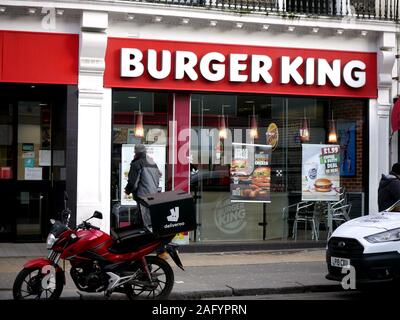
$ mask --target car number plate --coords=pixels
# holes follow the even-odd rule
[[[342,268],[350,265],[350,259],[341,258],[335,257],[331,257],[331,266],[337,267],[341,267]]]

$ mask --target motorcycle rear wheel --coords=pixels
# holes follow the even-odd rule
[[[134,279],[135,283],[125,285],[125,293],[130,300],[142,299],[157,300],[165,299],[171,293],[174,283],[174,274],[170,265],[163,259],[157,256],[147,256],[146,259],[152,278],[152,282],[151,284],[144,270],[140,267],[138,274]]]
[[[35,268],[31,269],[23,268],[19,273],[16,278],[14,282],[13,289],[13,294],[14,300],[26,300],[30,299],[45,300],[55,300],[59,298],[62,292],[63,288],[63,277],[61,272],[56,272],[54,277],[49,279],[48,285],[51,281],[54,285],[54,288],[43,288],[42,284],[43,278],[47,275],[41,274],[41,268]]]

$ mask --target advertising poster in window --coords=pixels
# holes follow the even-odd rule
[[[130,166],[130,164],[134,157],[134,144],[123,144],[121,151],[121,168],[120,187],[121,205],[136,205],[136,201],[133,200],[132,194],[128,195],[125,194],[124,189],[128,182],[128,177]],[[162,175],[160,179],[159,188],[160,186],[163,193],[165,190],[165,174],[166,152],[166,145],[155,145],[151,144],[149,145],[145,145],[147,151],[147,155],[152,158],[157,165]]]
[[[271,170],[270,166],[271,160],[271,151],[272,149],[270,145],[259,145],[251,144],[233,143],[233,149],[230,176],[230,180],[231,202],[262,202],[269,203],[271,200],[270,194],[271,176]]]
[[[339,201],[340,185],[340,145],[309,144],[302,144],[302,201]]]
[[[343,177],[354,177],[356,174],[356,164],[357,160],[356,147],[356,134],[357,132],[355,120],[350,122],[338,122],[337,124],[338,134],[340,146],[341,156],[341,160],[340,175]]]

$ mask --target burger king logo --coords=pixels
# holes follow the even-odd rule
[[[266,136],[267,144],[270,145],[271,145],[273,151],[276,147],[277,147],[279,139],[279,133],[277,125],[275,123],[271,123],[268,127],[267,129]]]
[[[223,199],[217,202],[215,209],[215,213],[214,217],[215,223],[218,229],[224,233],[229,234],[233,234],[238,233],[247,225],[246,216],[246,211],[243,203],[232,203],[228,197],[227,199]]]

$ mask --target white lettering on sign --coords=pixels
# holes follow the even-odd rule
[[[306,60],[306,70],[305,81],[306,85],[310,85],[314,84],[315,78],[315,66],[314,68],[315,63],[315,59],[313,58],[309,58],[307,59]]]
[[[144,67],[141,61],[142,61],[143,57],[143,53],[138,49],[130,49],[124,48],[122,49],[121,50],[121,76],[124,77],[140,77],[144,72]]]
[[[364,86],[366,82],[366,71],[365,73],[366,66],[364,62],[358,60],[354,60],[349,62],[344,66],[343,73],[343,78],[347,85],[354,88],[360,88]]]
[[[164,79],[169,76],[169,75],[171,71],[171,52],[167,50],[162,50],[161,55],[161,70],[158,70],[157,67],[158,63],[157,62],[157,54],[156,50],[149,49],[148,51],[147,66],[148,71],[151,76],[156,79]]]
[[[242,71],[246,70],[247,66],[245,63],[240,63],[247,60],[248,56],[247,54],[230,54],[230,63],[229,80],[233,82],[243,82],[247,81],[248,77],[249,76],[240,74],[240,71]]]
[[[329,64],[327,60],[323,59],[318,59],[318,65],[317,74],[318,80],[317,84],[321,86],[327,85],[326,84],[326,80],[328,77],[330,81],[335,87],[339,87],[341,82],[340,75],[340,70],[341,64],[340,60],[337,59],[332,62],[332,65]]]
[[[207,80],[215,82],[218,81],[222,80],[225,76],[225,67],[223,63],[225,61],[225,57],[223,54],[216,52],[211,52],[203,56],[200,62],[200,71],[203,77]],[[218,63],[214,63],[215,61],[220,62]]]
[[[288,84],[292,78],[298,85],[302,85],[304,81],[297,69],[298,69],[303,62],[303,58],[301,57],[296,57],[291,63],[290,58],[291,57],[283,56],[281,59],[281,83],[284,84]]]
[[[176,57],[175,79],[179,80],[184,78],[185,74],[193,81],[197,80],[198,76],[194,69],[196,65],[198,60],[196,55],[192,52],[188,51],[178,51],[177,50],[175,59]]]
[[[260,80],[260,76],[267,84],[272,83],[273,79],[269,72],[272,66],[272,60],[270,57],[263,55],[252,55],[251,61],[251,82],[259,82]]]
[[[273,60],[267,55],[254,55],[231,53],[228,58],[223,54],[218,52],[209,52],[198,58],[196,53],[189,51],[177,51],[173,54],[170,50],[157,51],[149,48],[145,53],[136,48],[121,48],[121,77],[138,78],[144,74],[145,68],[143,60],[147,61],[146,66],[148,74],[153,78],[159,80],[165,79],[173,73],[175,80],[188,79],[192,81],[198,80],[200,76],[204,79],[213,82],[223,81],[228,70],[228,81],[233,82],[249,82],[256,83],[261,81],[268,85],[274,81],[270,72],[273,66]],[[339,58],[331,61],[321,58],[310,58],[282,56],[280,60],[280,84],[312,85],[323,86],[329,84],[339,88],[343,82],[351,88],[360,88],[366,85],[366,64],[359,60],[351,60],[344,64]]]

